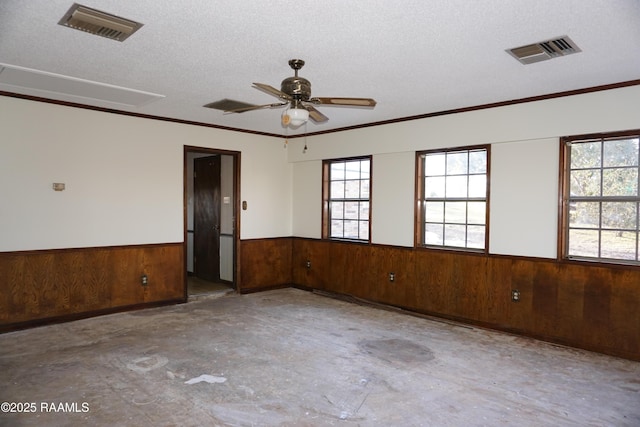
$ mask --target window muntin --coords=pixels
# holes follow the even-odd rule
[[[563,185],[564,202],[563,209],[562,257],[568,259],[634,264],[640,264],[639,221],[640,208],[639,185],[640,149],[640,134],[626,134],[622,135],[607,135],[597,138],[565,138],[564,153],[565,161]]]
[[[458,248],[486,252],[488,205],[488,147],[482,146],[442,151],[418,152],[418,211],[417,242],[420,246]]]
[[[325,210],[325,229],[323,233],[325,238],[350,240],[368,242],[370,238],[370,191],[371,157],[334,160],[324,161],[325,180],[325,203],[328,209]]]

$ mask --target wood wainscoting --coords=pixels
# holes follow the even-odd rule
[[[362,244],[294,237],[241,240],[237,286],[239,292],[246,293],[291,286],[351,296],[416,312],[523,335],[561,344],[640,361],[640,268],[563,262],[546,259],[474,254],[460,252]],[[0,253],[0,332],[35,325],[151,306],[185,301],[183,243]],[[520,291],[520,301],[511,301],[511,290]],[[141,286],[141,274],[148,276],[148,286]],[[391,272],[395,280],[388,280]]]
[[[640,269],[632,267],[593,265],[582,263],[567,263],[544,259],[474,254],[450,251],[406,248],[298,238],[294,238],[292,249],[292,281],[304,289],[317,289],[350,296],[426,314],[537,338],[547,341],[640,361]],[[514,303],[511,298],[512,289],[520,291],[520,300]],[[389,280],[389,273],[394,273],[394,281]]]
[[[12,252],[0,253],[0,332],[41,324],[74,319],[124,310],[185,301],[183,243],[169,243],[165,244]],[[141,275],[147,275],[148,283],[145,287],[141,283]]]
[[[242,240],[240,246],[240,271],[237,289],[240,293],[248,293],[292,286],[292,281],[291,275],[292,271],[291,265],[292,249],[292,237],[273,238]]]

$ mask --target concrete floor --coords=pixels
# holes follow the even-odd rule
[[[34,408],[32,413],[0,413],[0,425],[21,426],[41,425],[146,426],[626,426],[640,426],[640,363],[552,345],[529,339],[354,304],[295,289],[286,289],[246,295],[231,294],[197,300],[186,304],[101,317],[0,335],[0,402],[15,402],[12,409]]]

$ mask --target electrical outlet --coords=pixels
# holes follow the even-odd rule
[[[312,261],[308,260],[306,262],[306,268],[309,269],[311,268],[311,262]]]
[[[391,272],[389,274],[389,280],[390,282],[394,282],[395,280],[395,273]]]
[[[141,277],[141,285],[143,286],[147,286],[148,284],[148,276],[145,274],[144,273]]]
[[[516,290],[512,290],[511,297],[513,302],[516,302],[520,301],[520,291]]]

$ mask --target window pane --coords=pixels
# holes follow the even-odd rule
[[[566,239],[567,255],[575,257],[588,257],[605,260],[609,262],[613,260],[638,262],[639,229],[638,218],[640,206],[639,189],[639,160],[640,140],[637,136],[629,137],[617,137],[613,134],[611,139],[604,138],[598,141],[580,142],[572,142],[566,146],[572,169],[567,170],[570,184],[567,211],[563,213],[568,218],[569,230],[561,236]],[[580,198],[589,198],[588,202]]]
[[[343,224],[344,224],[342,220],[334,220],[332,221],[331,222],[331,237],[335,237],[342,238],[344,233]]]
[[[344,222],[344,238],[353,239],[357,239],[359,238],[358,221],[354,221],[346,220]]]
[[[446,156],[445,154],[435,154],[431,155],[426,155],[425,158],[424,168],[425,170],[425,176],[440,176],[445,174]]]
[[[466,208],[467,202],[445,202],[445,223],[453,223],[464,224],[466,221]]]
[[[367,178],[367,180],[362,180],[360,181],[361,187],[361,192],[360,197],[364,199],[368,199],[370,195],[370,182]]]
[[[331,181],[330,186],[330,197],[333,198],[343,198],[345,197],[344,193],[345,189],[344,181]]]
[[[467,197],[467,175],[461,176],[446,176],[446,197]]]
[[[447,153],[446,160],[446,171],[447,175],[462,174],[467,174],[468,172],[467,159],[468,161],[468,154],[465,150],[465,152],[453,153]]]
[[[426,245],[443,245],[444,243],[443,237],[444,237],[443,229],[443,225],[439,224],[425,224],[425,236],[424,240]]]
[[[468,191],[469,193],[469,197],[486,197],[486,175],[469,175],[469,187]]]
[[[487,174],[488,148],[476,148],[471,150],[460,149],[456,151],[424,154],[424,190],[423,199],[418,202],[422,208],[423,220],[416,225],[421,228],[421,236],[423,245],[444,246],[477,249],[485,249],[487,197]]]
[[[359,217],[361,220],[369,218],[369,202],[359,202]]]
[[[345,198],[360,198],[360,180],[347,180],[349,181],[345,181]]]
[[[344,218],[344,202],[337,202],[333,201],[335,202],[331,202],[330,208],[331,212],[331,218],[334,219],[340,219]]]
[[[444,202],[425,202],[425,221],[430,222],[437,222],[441,223],[444,222]]]
[[[467,207],[468,211],[467,216],[467,223],[472,224],[477,224],[475,225],[483,224],[484,226],[486,219],[486,202],[469,202]]]
[[[469,154],[469,174],[482,174],[486,173],[486,167],[487,163],[486,158],[486,150],[481,150],[477,151],[471,151]]]
[[[598,257],[599,237],[599,230],[569,230],[569,243],[568,256]]]
[[[637,229],[637,203],[633,202],[602,202],[602,228],[619,229]]]
[[[598,228],[600,225],[600,202],[572,202],[573,209],[569,217],[570,227],[575,228],[575,227],[586,228]]]
[[[614,169],[607,169],[603,170],[603,196],[636,196],[638,193],[638,169],[622,168],[616,168]]]
[[[571,169],[601,167],[601,143],[597,140],[596,142],[580,143],[571,143]]]
[[[627,139],[625,140],[619,140],[605,141],[603,149],[604,153],[604,159],[603,166],[606,167],[631,166],[638,166],[638,139]]]
[[[345,166],[343,162],[339,162],[331,164],[330,177],[331,180],[342,180],[345,178],[345,174],[344,170]]]
[[[345,202],[344,205],[344,218],[347,219],[356,219],[356,221],[359,217],[358,215],[359,213],[359,202]],[[345,231],[347,226],[345,224]]]
[[[438,197],[440,198],[445,196],[445,177],[427,177],[425,180],[425,198],[434,197]]]
[[[354,161],[350,162],[346,162],[345,165],[345,179],[360,179],[360,161]]]
[[[572,197],[598,196],[601,194],[600,187],[600,169],[589,169],[587,170],[580,170],[571,172],[570,192]]]
[[[323,162],[324,166],[328,164],[328,169],[322,169],[330,174],[327,181],[327,177],[323,175],[323,194],[328,196],[325,202],[329,204],[328,215],[323,212],[323,223],[329,223],[327,229],[323,229],[323,237],[359,240],[369,240],[369,229],[370,207],[369,202],[370,188],[371,162],[369,158],[358,159],[327,161]]]
[[[466,239],[466,225],[460,225],[446,224],[445,227],[444,241],[444,245],[447,246],[465,247]]]
[[[367,180],[371,179],[370,178],[370,161],[368,160],[361,160],[360,163],[360,179]]]
[[[368,240],[369,238],[369,222],[367,221],[360,221],[359,230],[359,238],[363,240]]]
[[[467,247],[472,248],[484,248],[485,240],[485,226],[469,226],[467,229]]]
[[[600,256],[604,258],[627,260],[636,260],[636,233],[611,231],[602,231],[601,237],[602,241],[601,246],[602,247]]]

